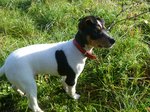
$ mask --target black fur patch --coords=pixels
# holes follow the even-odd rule
[[[75,83],[75,76],[76,74],[75,73],[68,63],[66,56],[63,50],[57,50],[55,54],[56,59],[58,66],[58,73],[63,76],[67,76],[66,80],[65,81],[69,86],[73,86]]]

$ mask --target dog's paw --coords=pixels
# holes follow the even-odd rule
[[[32,111],[35,112],[45,112],[41,110],[36,110],[38,111]]]
[[[32,111],[34,112],[45,112],[39,108],[34,110]]]
[[[33,112],[45,112],[42,110],[38,107],[32,107],[29,103],[28,106]]]
[[[80,97],[80,95],[75,93],[72,97],[73,98],[76,100],[78,100]]]
[[[35,111],[38,112],[45,112],[42,110],[37,110],[39,111]]]

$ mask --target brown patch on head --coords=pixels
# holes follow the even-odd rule
[[[112,46],[115,41],[114,39],[110,38],[102,37],[95,40],[94,40],[89,37],[91,36],[87,37],[87,41],[89,46],[97,48],[108,48]]]
[[[94,40],[89,37],[87,37],[87,41],[89,46],[94,47],[99,47],[99,38],[98,40]]]

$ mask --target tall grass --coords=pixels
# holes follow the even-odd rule
[[[5,58],[9,55],[9,53],[16,49],[27,45],[41,43],[49,43],[67,40],[73,38],[77,30],[78,19],[87,15],[95,15],[104,18],[106,23],[107,28],[114,22],[127,18],[125,21],[121,21],[114,25],[110,31],[111,35],[115,38],[116,42],[115,46],[111,49],[94,49],[95,53],[98,57],[97,61],[89,60],[87,62],[85,68],[79,79],[77,87],[77,92],[81,94],[81,98],[77,101],[75,101],[66,95],[62,88],[59,78],[49,77],[49,75],[37,77],[38,93],[38,98],[42,109],[47,112],[146,112],[147,107],[150,106],[150,91],[149,87],[150,85],[149,81],[150,69],[150,52],[149,48],[150,38],[150,20],[149,22],[150,15],[148,13],[135,17],[142,12],[149,10],[148,1],[144,0],[141,2],[137,0],[120,0],[122,1],[115,0],[111,1],[111,0],[104,1],[104,0],[42,0],[33,1],[27,0],[0,0],[0,66],[4,63]],[[31,111],[27,106],[27,99],[18,95],[10,86],[10,85],[4,76],[0,80],[0,112],[18,112],[25,111],[27,112]],[[122,13],[118,15],[121,10],[125,9]],[[133,19],[127,19],[133,16]]]

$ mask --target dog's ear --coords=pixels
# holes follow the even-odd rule
[[[78,27],[80,31],[82,31],[86,29],[87,27],[92,26],[95,22],[95,20],[93,16],[89,16],[79,19],[79,22]]]
[[[80,18],[79,21],[78,27],[79,31],[82,31],[83,27],[84,29],[83,22],[83,18]]]
[[[87,25],[92,25],[93,24],[93,20],[90,18],[89,18],[85,21]]]

